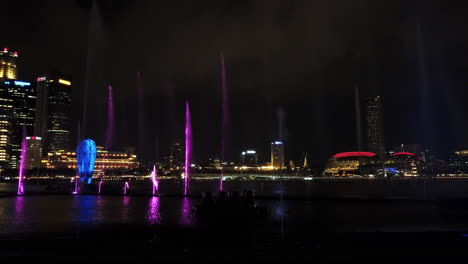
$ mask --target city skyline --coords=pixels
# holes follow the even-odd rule
[[[144,94],[144,137],[148,144],[143,144],[141,159],[150,160],[155,156],[155,137],[161,154],[168,153],[173,139],[183,137],[183,104],[187,98],[191,103],[194,139],[194,159],[205,160],[219,152],[221,114],[217,112],[220,108],[220,55],[223,50],[229,93],[233,149],[228,151],[226,159],[235,160],[242,149],[253,146],[261,155],[261,159],[269,160],[269,143],[284,135],[286,161],[300,159],[303,152],[308,152],[312,163],[322,163],[335,153],[356,150],[355,125],[352,96],[355,85],[359,86],[361,98],[380,96],[385,99],[385,135],[387,148],[399,144],[420,144],[438,152],[447,153],[468,143],[462,108],[452,115],[454,107],[466,107],[458,101],[465,96],[461,88],[467,83],[460,70],[449,73],[442,67],[467,68],[462,59],[450,60],[456,56],[466,56],[451,49],[450,42],[435,41],[447,28],[462,30],[447,19],[457,8],[444,6],[445,14],[437,16],[430,12],[436,7],[427,6],[415,11],[415,7],[401,2],[386,2],[380,7],[370,2],[366,8],[350,7],[363,17],[348,26],[339,23],[340,11],[317,3],[298,2],[288,5],[276,2],[264,11],[248,5],[223,3],[202,5],[197,10],[216,10],[225,15],[229,7],[235,7],[237,14],[245,14],[246,18],[219,17],[216,13],[199,13],[199,24],[191,25],[190,18],[176,15],[179,11],[188,12],[185,8],[170,10],[165,3],[156,12],[171,11],[160,18],[174,16],[181,24],[169,23],[168,27],[171,34],[158,27],[158,19],[126,21],[138,12],[135,7],[154,6],[150,1],[133,4],[118,0],[115,6],[101,0],[97,10],[84,0],[68,3],[57,3],[39,13],[34,12],[36,5],[25,5],[25,18],[6,30],[0,41],[3,46],[20,53],[18,79],[32,80],[53,69],[69,73],[73,76],[72,126],[83,119],[83,106],[87,106],[86,137],[93,138],[100,145],[104,145],[106,94],[108,83],[114,86],[116,121],[116,148],[121,149],[127,146],[137,146],[138,132],[131,128],[137,128],[138,105],[136,73],[141,72]],[[319,12],[327,10],[331,19],[316,27],[300,10],[304,7]],[[320,38],[318,32],[329,32],[328,26],[336,26],[354,33],[359,41],[345,37],[341,42],[336,35]],[[58,24],[47,18],[54,8],[69,8],[61,15],[62,23]],[[383,14],[386,8],[399,10],[402,16],[376,18],[372,13]],[[29,43],[26,39],[33,39],[40,35],[49,36],[44,43]],[[134,54],[126,59],[112,55],[130,49]],[[430,55],[433,50],[442,50],[448,59],[442,61],[439,57]],[[14,33],[30,25],[34,30],[20,35]],[[204,33],[195,40],[189,28]],[[375,25],[366,31],[365,17]],[[420,14],[417,21],[404,15],[414,13]],[[88,84],[88,102],[83,101],[83,94]],[[181,54],[193,42],[196,48]],[[72,139],[76,138],[76,126],[71,129]],[[240,31],[229,31],[237,22]],[[390,54],[402,54],[401,62]],[[429,31],[434,25],[433,20],[438,22],[437,30]],[[406,27],[394,28],[395,20]],[[124,19],[118,23],[113,14],[117,14]],[[41,25],[47,25],[47,32],[40,32]],[[20,2],[6,4],[13,9]],[[402,41],[401,35],[415,36]],[[425,65],[419,65],[420,57],[424,57]],[[219,27],[214,27],[212,21],[219,21]],[[135,32],[129,30],[137,27],[141,30]],[[316,56],[321,50],[325,57]],[[280,109],[283,113],[280,119],[278,114]],[[304,32],[311,32],[302,39]],[[459,13],[455,13],[456,17],[464,17]],[[463,34],[454,34],[453,39]],[[347,21],[354,17],[345,16]],[[125,39],[132,39],[132,45]]]

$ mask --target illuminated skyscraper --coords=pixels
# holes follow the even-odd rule
[[[42,138],[33,136],[31,137],[27,136],[26,139],[27,145],[26,168],[30,169],[35,168],[39,168],[41,167],[42,147]]]
[[[0,79],[4,80],[8,79],[12,80],[17,78],[17,72],[16,61],[18,57],[18,53],[16,52],[9,52],[7,48],[4,48],[3,52],[0,52]]]
[[[378,154],[380,158],[384,158],[385,152],[384,137],[383,114],[383,106],[382,99],[378,96],[368,100],[366,105],[367,115],[366,122],[367,120],[367,138],[368,150]]]
[[[44,149],[43,154],[60,150],[66,150],[70,149],[71,115],[71,93],[72,89],[71,84],[71,78],[58,73],[52,75],[37,78],[37,99],[35,121],[35,130],[34,135],[44,139]]]
[[[276,169],[283,169],[284,167],[284,147],[283,143],[279,141],[276,141],[271,143],[271,166],[272,166]]]
[[[34,83],[15,80],[5,80],[0,82],[0,99],[2,103],[2,106],[0,106],[2,113],[0,118],[3,125],[7,131],[0,132],[0,139],[2,139],[0,143],[0,161],[9,163],[11,168],[17,168],[19,161],[21,150],[21,142],[23,135],[22,128],[25,127],[27,134],[32,133],[34,125],[35,99],[35,92]],[[5,161],[2,158],[4,152],[5,152]]]
[[[13,116],[13,99],[9,95],[8,88],[3,81],[0,81],[0,170],[6,168],[10,166],[11,154],[12,145],[13,125],[14,121]]]

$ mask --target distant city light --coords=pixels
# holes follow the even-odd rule
[[[242,155],[245,155],[246,153],[247,152],[242,152]]]
[[[45,81],[46,79],[46,77],[37,77],[37,81],[39,82],[40,81]]]
[[[3,53],[5,53],[9,52],[8,51],[7,47],[6,49],[5,47],[3,51],[5,52]]]
[[[20,86],[30,86],[30,82],[16,81],[14,81],[14,84]]]
[[[10,84],[10,82],[8,81],[3,82],[6,84]]]
[[[279,141],[276,141],[272,144],[279,145],[283,144],[283,143]]]
[[[61,79],[60,78],[58,82],[61,84],[63,84],[69,86],[71,85],[71,82],[66,80]]]
[[[247,150],[246,153],[249,154],[256,154],[256,151],[252,150]]]

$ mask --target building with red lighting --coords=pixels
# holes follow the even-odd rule
[[[394,176],[405,177],[416,177],[421,175],[422,165],[423,162],[421,158],[413,153],[409,152],[396,152],[391,155],[384,163],[385,167],[390,169],[395,172]]]
[[[376,153],[370,152],[344,152],[333,155],[326,164],[323,176],[338,177],[361,176],[373,176],[377,175],[379,167],[382,170],[382,164],[380,159]]]

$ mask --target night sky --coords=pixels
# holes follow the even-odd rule
[[[19,51],[19,79],[29,80],[54,69],[73,74],[73,114],[75,135],[77,120],[83,120],[83,105],[87,103],[86,136],[95,139],[98,145],[104,145],[106,122],[107,85],[111,83],[114,89],[116,125],[114,147],[138,146],[144,160],[154,159],[157,136],[160,157],[166,155],[173,139],[182,139],[184,131],[184,100],[190,100],[192,113],[195,160],[202,161],[220,153],[221,112],[220,53],[224,53],[227,71],[231,118],[231,130],[227,158],[237,160],[241,150],[247,148],[257,149],[261,161],[269,161],[269,143],[281,136],[286,143],[287,159],[299,159],[302,152],[309,152],[311,165],[319,165],[333,153],[357,149],[354,104],[354,85],[359,87],[362,100],[375,95],[382,95],[385,107],[385,139],[387,147],[402,143],[420,143],[440,153],[447,153],[457,147],[468,146],[467,120],[468,54],[468,2],[459,1],[335,0],[312,1],[274,0],[252,1],[243,0],[167,1],[99,1],[98,8],[93,8],[92,1],[15,1],[2,2],[0,46]],[[144,93],[143,102],[137,102],[137,72],[141,72]],[[138,132],[138,109],[142,109],[143,131]],[[86,88],[88,92],[87,101],[83,99]]]

